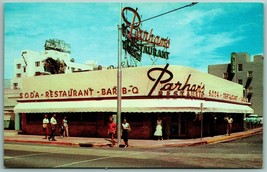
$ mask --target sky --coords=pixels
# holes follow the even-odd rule
[[[63,40],[71,45],[71,55],[77,63],[84,63],[88,60],[96,60],[98,65],[107,66],[112,65],[117,66],[118,56],[118,30],[117,26],[120,24],[121,12],[121,8],[127,7],[138,8],[138,12],[142,19],[146,19],[189,4],[190,2],[181,3],[177,2],[173,2],[165,3],[161,2],[137,3],[130,3],[104,2],[100,3],[86,2],[75,3],[65,2],[66,3],[46,2],[38,3],[28,2],[20,3],[15,2],[4,4],[4,79],[12,79],[14,75],[14,59],[21,58],[21,51],[26,50],[32,50],[40,52],[44,51],[44,46],[45,40],[54,38]],[[204,72],[208,71],[208,65],[229,63],[231,52],[246,52],[251,55],[262,54],[264,49],[263,25],[264,12],[262,3],[248,3],[244,2],[232,3],[219,3],[203,2],[190,7],[184,8],[151,20],[142,23],[141,28],[143,30],[149,31],[153,28],[153,34],[165,38],[170,38],[170,46],[167,51],[170,52],[168,63],[172,65],[177,65],[188,66]],[[143,53],[142,60],[142,66],[152,65],[151,57]],[[166,60],[159,58],[155,64],[159,65],[166,64]]]

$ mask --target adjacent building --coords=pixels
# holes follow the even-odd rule
[[[17,101],[19,98],[21,91],[20,89],[11,89],[10,86],[10,80],[5,79],[4,82],[4,128],[7,129],[15,129],[15,119],[14,108],[18,103]]]
[[[66,73],[78,72],[87,71],[91,71],[98,67],[96,65],[96,61],[89,61],[89,63],[83,64],[75,63],[74,57],[71,57],[70,45],[61,40],[51,39],[46,41],[44,46],[45,50],[41,52],[34,51],[30,50],[23,50],[21,53],[21,57],[15,58],[14,67],[14,77],[11,81],[11,89],[19,89],[21,86],[21,82],[23,77],[27,77],[43,75],[59,74]]]
[[[32,77],[37,77],[41,75],[65,74],[70,73],[82,72],[95,70],[99,70],[105,68],[101,66],[98,66],[96,60],[89,60],[84,64],[75,63],[74,57],[71,57],[71,52],[70,45],[61,40],[54,39],[50,39],[45,42],[44,51],[40,52],[29,50],[23,50],[21,53],[21,57],[16,58],[14,62],[14,75],[13,79],[4,81],[4,128],[9,129],[15,129],[15,120],[14,107],[18,104],[17,100],[18,100],[21,92],[22,82],[23,78]],[[20,129],[21,121],[17,121],[17,125],[16,129]],[[36,85],[39,86],[40,83]]]
[[[244,96],[245,97],[246,97],[251,104],[256,114],[263,115],[263,68],[264,64],[263,63],[264,57],[261,55],[255,55],[252,60],[251,57],[248,53],[238,53],[232,52],[234,53],[231,53],[230,63],[226,64],[209,65],[208,68],[208,73],[242,85],[244,88],[243,92]]]

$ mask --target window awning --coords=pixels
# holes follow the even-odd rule
[[[201,109],[201,103],[203,103],[203,112],[213,112],[236,113],[254,113],[253,109],[246,105],[242,105],[236,104],[226,103],[211,101],[198,100],[182,99],[130,99],[122,100],[122,105],[121,112],[137,112],[141,113],[164,112],[193,112],[198,113]],[[44,102],[35,102],[19,103],[13,110],[17,113],[34,113],[65,112],[65,113],[72,112],[112,112],[117,113],[117,100],[95,100],[93,101],[78,101]]]

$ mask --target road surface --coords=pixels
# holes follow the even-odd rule
[[[188,147],[180,147],[142,148],[120,148],[116,147],[112,148],[99,148],[56,146],[31,144],[11,143],[4,143],[4,164],[5,168],[86,168],[158,168],[162,168],[166,169],[171,168],[179,169],[184,168],[220,168],[238,168],[261,169],[263,162],[263,137],[261,133],[250,137],[229,142],[213,144]]]

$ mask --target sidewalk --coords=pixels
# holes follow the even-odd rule
[[[56,136],[57,141],[49,141],[46,139],[42,139],[45,137],[41,135],[28,135],[18,134],[18,132],[13,130],[4,130],[4,142],[6,143],[10,142],[29,143],[43,144],[56,145],[68,146],[85,147],[104,147],[109,146],[111,142],[110,142],[108,138],[74,137],[68,137],[68,138]],[[248,131],[232,133],[230,136],[226,135],[220,135],[212,137],[207,137],[192,139],[173,139],[160,141],[154,140],[147,140],[129,139],[129,143],[130,147],[150,148],[154,147],[169,147],[167,146],[178,147],[191,146],[203,144],[208,144],[220,142],[223,142],[253,135],[264,132],[261,126],[260,128],[253,129]],[[121,140],[121,146],[124,146],[123,140]]]

